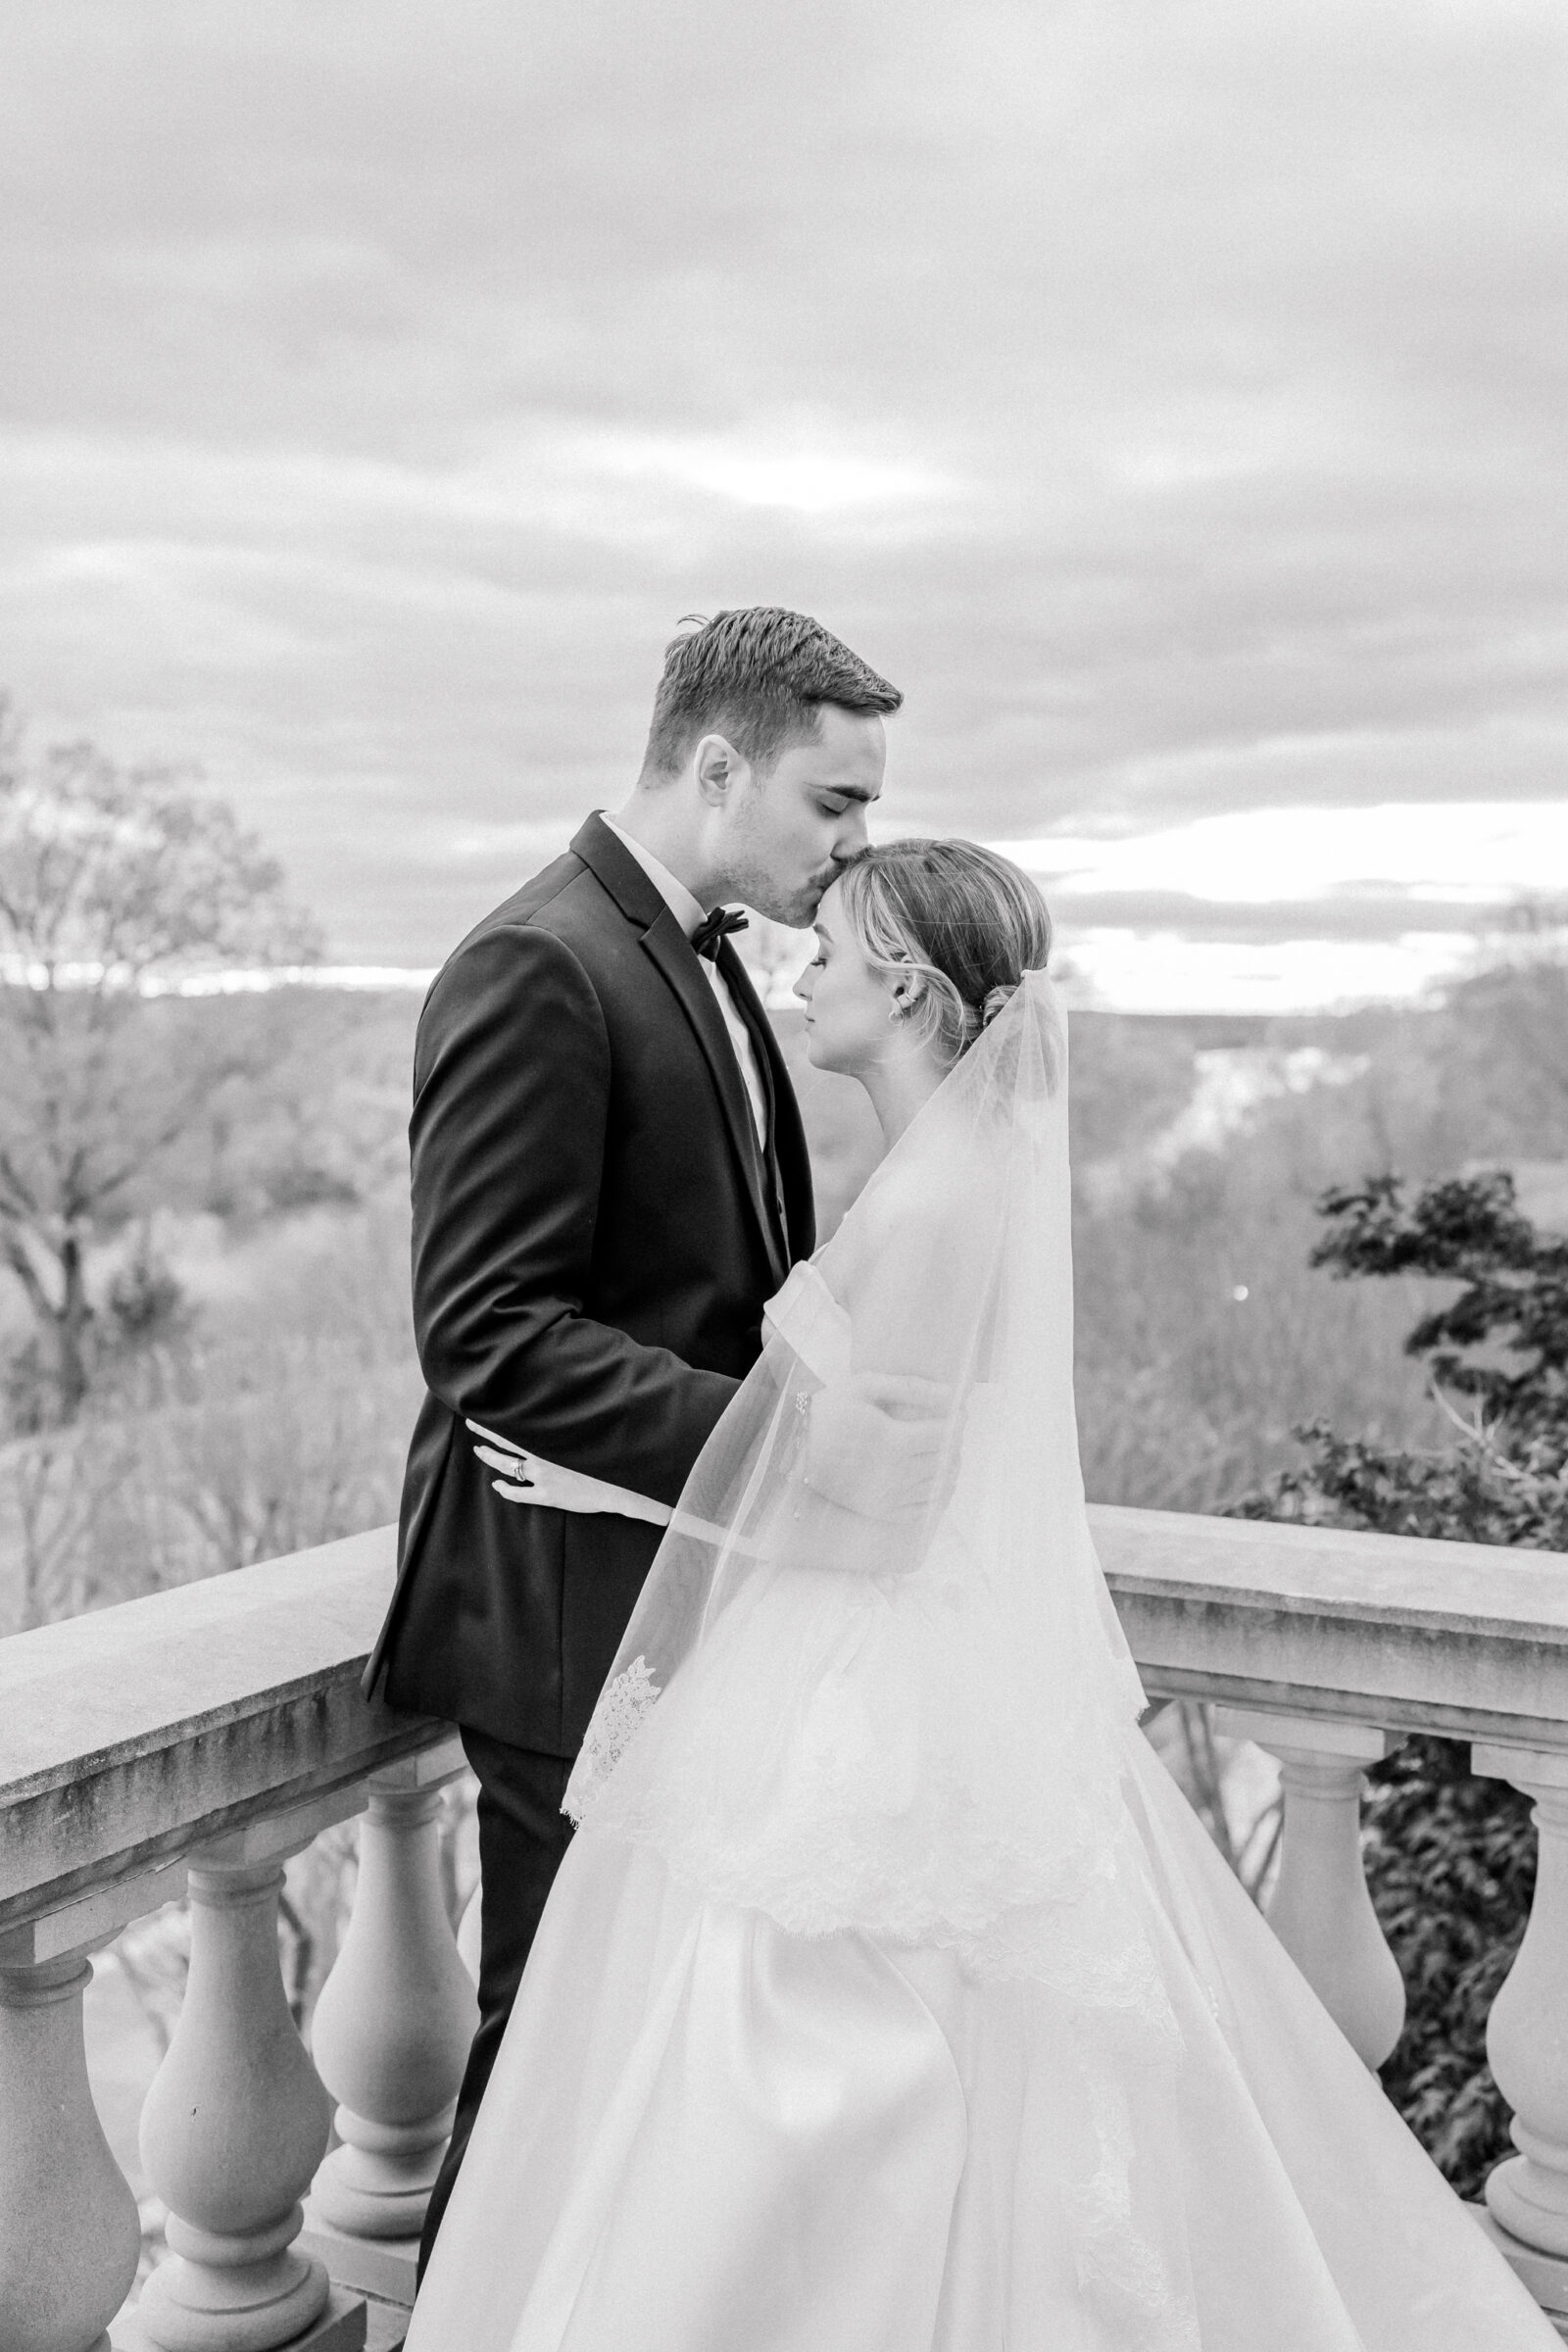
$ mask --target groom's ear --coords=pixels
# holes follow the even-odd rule
[[[751,776],[751,764],[724,736],[710,732],[700,739],[693,754],[693,764],[699,793],[709,806],[718,808],[732,802]]]

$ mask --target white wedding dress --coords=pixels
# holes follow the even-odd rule
[[[1089,1543],[1072,1412],[1064,1027],[1049,983],[1033,974],[886,1159],[829,1247],[771,1304],[768,1346],[693,1473],[595,1717],[566,1800],[581,1825],[557,1881],[413,2319],[407,2352],[1553,2352],[1555,2332],[1427,2160],[1229,1873],[1136,1726],[1143,1697]],[[950,1396],[944,1480],[928,1510],[904,1511],[866,1462],[863,1494],[825,1501],[811,1476],[810,1399],[864,1372],[921,1374]]]

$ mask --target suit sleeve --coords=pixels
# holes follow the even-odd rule
[[[412,1124],[413,1285],[416,1337],[426,1385],[449,1409],[556,1463],[671,1502],[738,1384],[722,1374],[694,1369],[668,1349],[647,1347],[586,1314],[611,1082],[609,1040],[597,997],[576,956],[552,934],[518,925],[483,934],[442,969],[420,1017]]]

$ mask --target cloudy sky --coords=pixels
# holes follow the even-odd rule
[[[426,964],[635,772],[662,646],[682,613],[763,600],[812,610],[907,690],[889,767],[889,821],[1029,845],[1073,931],[1147,997],[1194,954],[1390,979],[1519,888],[1568,890],[1563,674],[1568,598],[1568,26],[1559,0],[689,0],[677,7],[453,0],[7,0],[0,52],[0,677],[45,734],[88,732],[114,753],[195,761],[269,839],[346,961]]]

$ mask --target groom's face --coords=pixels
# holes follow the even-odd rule
[[[726,847],[730,893],[767,918],[798,927],[809,926],[821,898],[845,863],[867,844],[866,815],[882,789],[887,747],[881,717],[822,705],[819,739],[786,746],[766,772],[752,775],[730,812],[731,835]]]

